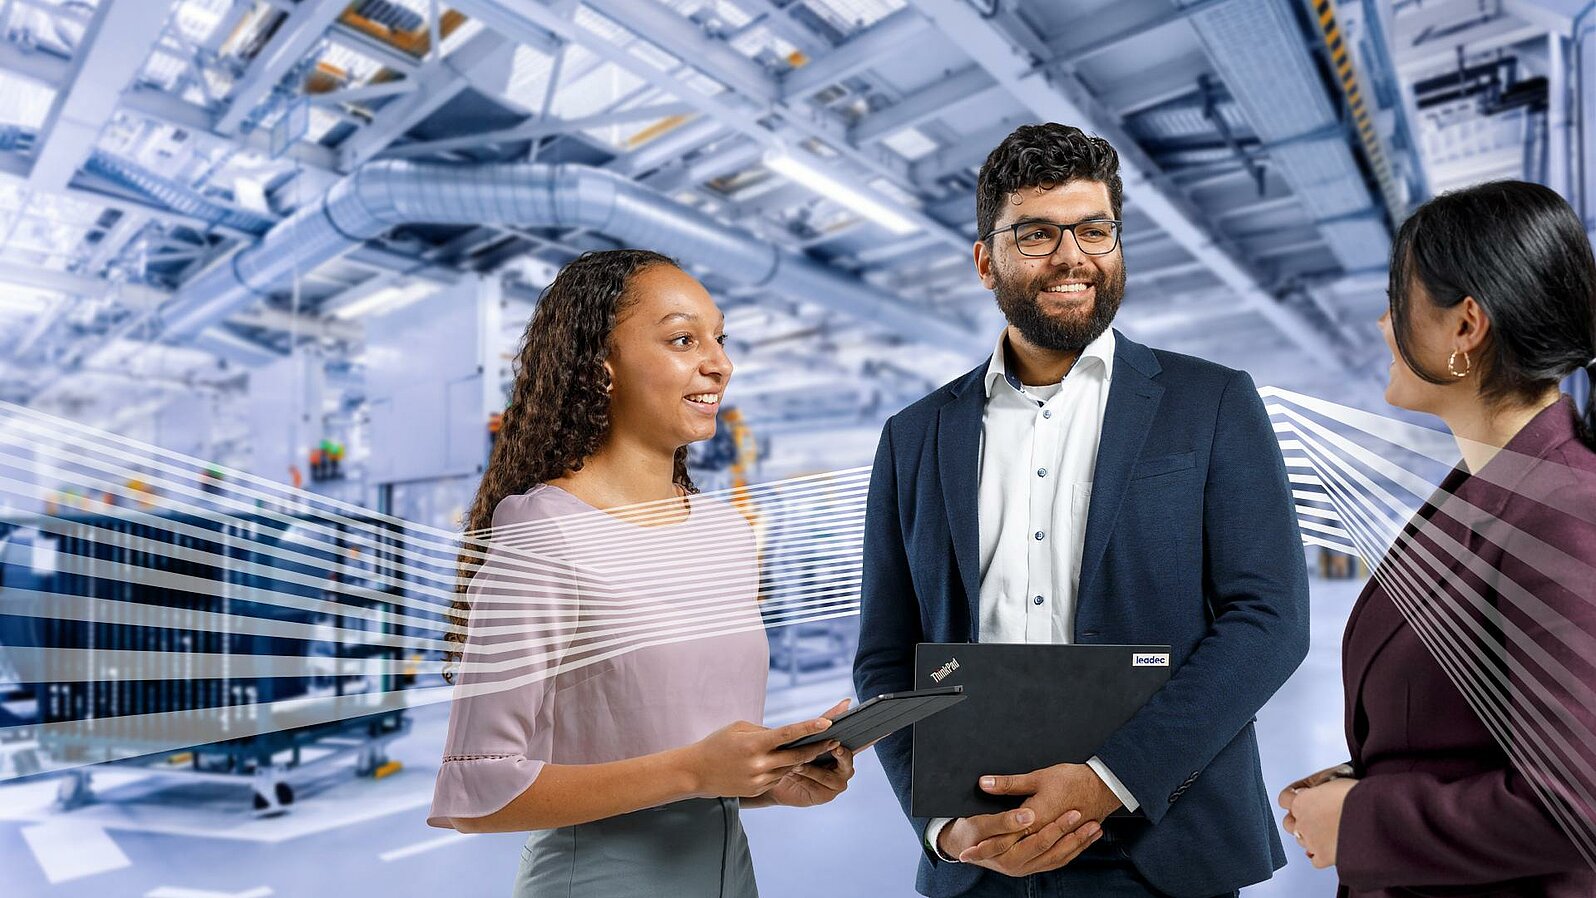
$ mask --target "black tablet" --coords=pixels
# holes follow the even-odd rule
[[[852,752],[895,731],[953,706],[966,699],[961,685],[881,695],[860,704],[833,720],[831,726],[824,730],[782,745],[781,750],[830,741],[838,741]]]

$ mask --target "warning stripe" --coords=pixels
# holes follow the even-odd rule
[[[1317,14],[1323,40],[1368,159],[1379,183],[1389,209],[1400,215],[1401,198],[1367,106],[1364,101],[1347,42],[1338,25],[1332,0],[1313,0],[1313,8]]]

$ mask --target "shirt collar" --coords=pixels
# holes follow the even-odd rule
[[[1106,380],[1111,374],[1116,342],[1114,329],[1110,327],[1086,346],[1071,369],[1071,374],[1081,370],[1083,365],[1094,363],[1100,366]],[[1019,378],[1007,371],[1006,360],[1007,328],[1000,333],[984,378],[986,396],[990,399],[997,384],[1005,381],[1016,393],[1024,390]]]

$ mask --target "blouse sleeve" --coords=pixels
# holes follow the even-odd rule
[[[579,595],[572,565],[562,557],[557,526],[549,517],[537,514],[532,496],[518,495],[504,498],[495,509],[486,558],[467,586],[468,627],[452,700],[446,744],[427,821],[430,826],[452,828],[451,818],[483,817],[501,809],[530,787],[552,755],[555,721],[553,717],[555,676],[578,621]]]

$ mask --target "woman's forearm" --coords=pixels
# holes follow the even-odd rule
[[[532,784],[506,806],[484,817],[450,818],[456,830],[466,833],[524,831],[575,825],[698,796],[699,782],[685,747],[618,761],[586,765],[545,764]]]

